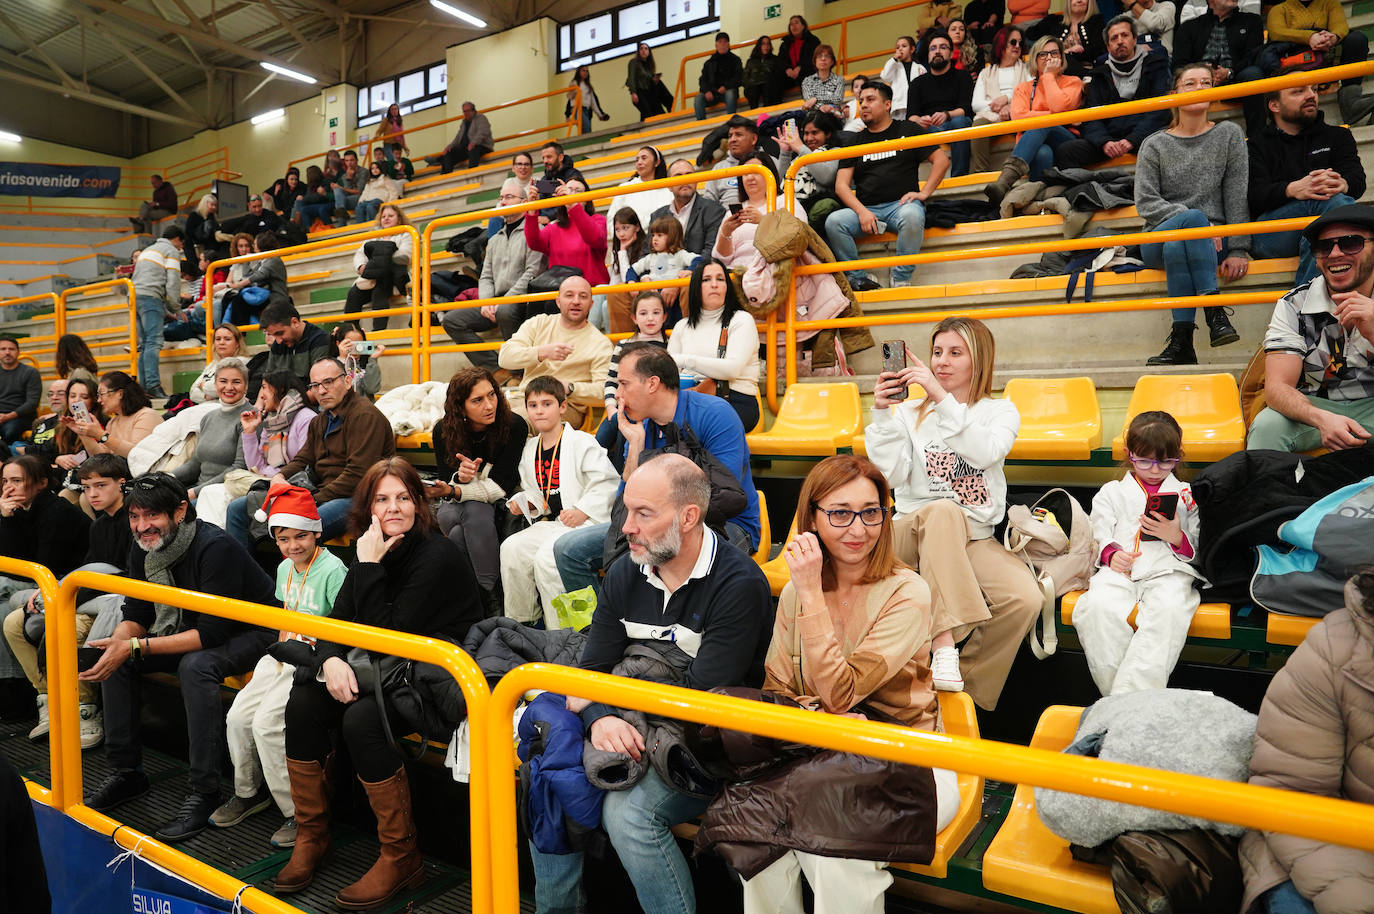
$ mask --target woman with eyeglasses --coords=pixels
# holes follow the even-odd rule
[[[113,453],[127,458],[133,447],[149,435],[162,421],[161,416],[151,408],[151,402],[142,388],[132,377],[121,371],[111,371],[100,377],[97,389],[97,399],[100,410],[108,419],[103,423],[92,413],[67,417],[61,421],[79,437],[86,454]]]
[[[1075,607],[1073,618],[1092,677],[1103,696],[1166,687],[1201,598],[1194,585],[1201,577],[1190,562],[1196,553],[1199,522],[1197,507],[1188,485],[1179,481],[1173,472],[1183,458],[1182,431],[1176,420],[1166,411],[1147,411],[1134,417],[1125,434],[1129,472],[1121,479],[1107,483],[1093,499],[1091,518],[1099,568]]]
[[[783,551],[792,578],[782,591],[765,666],[764,689],[784,695],[813,710],[858,719],[872,719],[935,731],[939,713],[930,667],[932,614],[929,586],[894,555],[889,484],[875,465],[861,456],[839,455],[820,461],[807,476],[798,499],[795,537]],[[816,895],[815,911],[881,914],[892,877],[883,863],[812,854],[782,840],[783,856],[744,883],[745,914],[799,910],[803,875]],[[956,773],[936,768],[927,795],[894,797],[887,803],[873,802],[847,816],[861,838],[902,829],[909,816],[927,816],[934,834],[950,822],[960,805]],[[855,771],[854,779],[838,778],[832,783],[815,785],[822,795],[807,802],[822,811],[846,807],[865,775]],[[718,813],[727,824],[734,818],[732,794],[726,793],[703,816],[703,828],[709,830]],[[804,820],[793,830],[805,834]],[[766,792],[753,797],[766,804]],[[750,791],[746,784],[730,791]]]
[[[1210,122],[1206,100],[1172,109],[1171,126],[1146,138],[1138,151],[1135,191],[1137,209],[1149,233],[1248,222],[1248,156],[1243,131],[1234,121]],[[1164,270],[1169,298],[1218,295],[1218,261],[1222,279],[1234,283],[1248,272],[1250,236],[1235,236],[1172,241],[1141,245],[1141,256],[1147,267]],[[1163,351],[1146,362],[1152,365],[1190,365],[1198,362],[1193,343],[1195,307],[1174,308],[1172,329]],[[1175,70],[1173,95],[1213,87],[1213,72],[1207,64],[1190,64]],[[1217,306],[1203,309],[1212,348],[1233,343],[1241,338],[1226,316],[1229,309]]]
[[[1080,106],[1083,84],[1078,77],[1066,75],[1062,41],[1046,35],[1035,42],[1030,49],[1030,61],[1034,68],[1035,77],[1016,86],[1011,103],[1011,118],[1020,119],[1075,110]],[[1052,126],[1026,130],[1018,136],[1010,157],[997,180],[985,188],[985,194],[992,203],[998,204],[1014,184],[1027,177],[1033,181],[1054,164],[1054,151],[1059,146],[1076,138],[1077,134],[1067,126]]]
[[[991,398],[995,345],[992,334],[982,322],[965,318],[947,318],[933,329],[929,365],[907,350],[908,367],[899,372],[883,371],[875,387],[873,419],[866,432],[868,455],[893,485],[897,517],[893,526],[897,556],[920,572],[932,589],[932,675],[936,690],[967,691],[979,707],[994,710],[1017,651],[1044,604],[1040,588],[1024,562],[1007,551],[992,534],[1006,512],[1007,488],[1003,465],[1019,431],[1020,415],[1009,400]]]
[[[1009,121],[1012,116],[1011,111],[1012,99],[1018,86],[1032,78],[1032,72],[1021,58],[1025,40],[1022,30],[1015,26],[1005,26],[997,32],[992,42],[992,62],[979,74],[975,84],[972,102],[974,114],[973,126]],[[971,169],[974,174],[990,170],[990,137],[971,140]]]

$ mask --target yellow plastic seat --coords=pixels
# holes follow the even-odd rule
[[[1102,426],[1101,413],[1095,387],[1090,377],[1058,379],[1011,379],[1005,386],[1004,397],[1016,406],[1021,418],[1020,430],[1009,457],[1020,459],[1089,460],[1092,451],[1102,445]]]
[[[985,888],[1006,895],[1081,914],[1121,914],[1115,901],[1109,869],[1105,866],[1077,861],[1071,856],[1068,841],[1053,834],[1041,821],[1035,809],[1034,788],[1021,784],[1016,787],[1012,809],[983,856],[982,877]],[[1077,729],[1083,708],[1052,705],[1043,712],[1029,746],[1058,752],[1070,744]]]
[[[760,567],[769,583],[771,592],[774,597],[779,596],[783,588],[790,580],[790,570],[786,563],[783,550],[796,536],[796,524],[794,518],[778,556],[762,563]]]
[[[950,858],[963,843],[980,819],[983,805],[984,779],[980,776],[960,772],[958,776],[959,808],[955,816],[947,826],[937,834],[934,855],[929,865],[898,863],[892,867],[941,879],[946,877]],[[975,706],[970,697],[965,692],[937,692],[945,732],[954,735],[979,738]]]
[[[1266,641],[1271,644],[1290,646],[1296,646],[1301,644],[1313,626],[1321,621],[1321,617],[1307,617],[1269,611],[1267,615],[1266,630]]]
[[[422,431],[403,436],[396,436],[396,450],[423,450],[432,449],[432,431]]]
[[[762,490],[756,490],[758,501],[760,528],[759,544],[753,557],[756,563],[762,567],[768,560],[771,547],[771,530],[766,498]]]
[[[773,426],[768,431],[746,435],[750,454],[788,456],[829,456],[850,445],[862,426],[862,414],[858,387],[853,382],[834,383],[798,383],[789,386]]]
[[[1231,605],[1224,603],[1204,603],[1200,604],[1193,617],[1188,633],[1189,637],[1203,638],[1219,640],[1228,640],[1231,636]],[[1085,591],[1071,591],[1063,596],[1061,603],[1061,621],[1066,625],[1072,625],[1074,607]],[[1134,629],[1136,625],[1136,612],[1134,608],[1127,619]]]
[[[1113,457],[1117,459],[1125,458],[1124,433],[1133,418],[1143,411],[1163,410],[1171,414],[1182,427],[1185,459],[1192,461],[1216,461],[1245,448],[1245,427],[1240,405],[1239,391],[1235,378],[1229,374],[1206,374],[1202,375],[1141,375],[1130,399],[1122,432],[1113,441]]]

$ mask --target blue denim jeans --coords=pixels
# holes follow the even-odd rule
[[[341,187],[336,186],[332,188],[335,208],[338,209],[350,210],[354,209],[357,205],[360,192],[350,192]]]
[[[1038,180],[1043,171],[1054,165],[1054,152],[1057,147],[1076,138],[1068,128],[1059,126],[1029,130],[1023,133],[1014,146],[1012,156],[1028,163],[1030,180]]]
[[[300,224],[308,230],[317,218],[327,225],[332,223],[334,203],[319,203],[307,204],[298,199],[293,207],[292,216],[294,221],[298,215]]]
[[[382,204],[380,200],[374,198],[366,201],[362,201],[357,204],[354,210],[354,214],[353,224],[358,224],[370,221],[376,218]]]
[[[628,790],[606,792],[601,823],[634,885],[642,909],[653,914],[696,914],[694,889],[690,869],[670,829],[703,813],[709,802],[679,793],[664,783],[652,768],[638,784]],[[574,914],[584,909],[581,890],[582,854],[555,855],[542,853],[530,846],[536,882],[535,891],[537,914]]]
[[[1217,268],[1220,256],[1212,239],[1204,238],[1185,241],[1174,241],[1141,245],[1142,260],[1150,269],[1163,269],[1166,273],[1166,286],[1169,297],[1191,296],[1212,293],[1218,291]],[[1155,227],[1152,231],[1165,231],[1177,229],[1206,227],[1210,224],[1204,213],[1190,209],[1168,218]],[[1175,308],[1172,312],[1173,322],[1193,322],[1196,308]]]
[[[959,141],[950,143],[951,168],[950,177],[955,177],[968,174],[971,156],[970,141]],[[971,117],[961,116],[949,119],[945,124],[931,129],[934,132],[941,132],[970,127],[972,123]]]
[[[1296,284],[1301,285],[1315,278],[1318,271],[1308,242],[1299,231],[1278,233],[1258,234],[1252,236],[1251,251],[1256,258],[1275,258],[1299,256]],[[1293,200],[1255,217],[1255,221],[1266,221],[1320,215],[1334,208],[1355,203],[1353,198],[1345,194],[1338,194],[1327,200]]]
[[[919,253],[924,238],[925,208],[918,200],[903,205],[895,200],[887,203],[867,204],[867,208],[897,236],[896,252],[898,256]],[[840,261],[852,261],[858,258],[856,238],[862,235],[858,214],[846,207],[832,213],[826,218],[825,233],[836,259]],[[891,276],[893,284],[910,282],[915,265],[905,265],[891,268]],[[852,282],[866,277],[864,270],[846,271],[847,278]]]
[[[351,499],[344,498],[331,500],[316,506],[322,525],[321,540],[326,542],[343,534],[347,529],[348,515],[352,506]],[[252,551],[254,544],[249,534],[248,497],[244,496],[233,500],[228,504],[225,531]]]
[[[162,300],[152,296],[136,295],[138,360],[138,382],[150,396],[162,396],[160,376],[160,352],[163,348],[166,313]]]
[[[1291,880],[1281,884],[1268,892],[1263,896],[1264,906],[1263,910],[1268,914],[1316,914],[1316,910],[1313,904],[1298,892]]]
[[[739,90],[735,88],[726,90],[724,100],[727,114],[736,114]],[[695,115],[697,120],[703,120],[706,114],[707,104],[704,93],[698,93],[694,98]],[[711,103],[711,107],[721,102],[717,101]]]

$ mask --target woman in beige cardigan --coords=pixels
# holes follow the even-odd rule
[[[162,422],[161,416],[151,408],[151,402],[142,388],[132,377],[121,371],[111,371],[100,378],[97,390],[98,401],[108,421],[103,424],[94,418],[64,420],[80,438],[88,455],[99,453],[113,453],[127,458],[132,448]]]

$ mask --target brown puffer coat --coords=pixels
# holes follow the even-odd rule
[[[1250,779],[1251,783],[1374,804],[1374,614],[1352,579],[1345,587],[1346,608],[1327,615],[1312,631],[1272,681],[1260,710]],[[1239,847],[1247,894],[1241,911],[1250,911],[1260,894],[1290,879],[1301,894],[1312,902],[1319,914],[1366,914],[1374,909],[1374,853],[1277,833],[1248,832]]]

